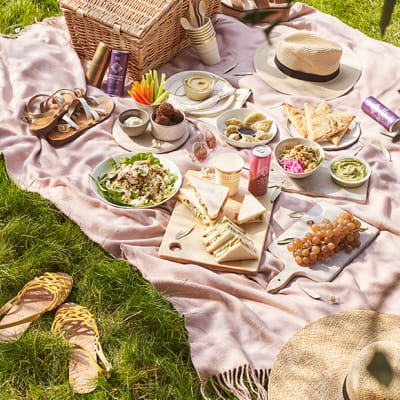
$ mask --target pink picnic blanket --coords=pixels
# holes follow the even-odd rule
[[[350,212],[380,229],[378,237],[331,282],[314,282],[305,278],[296,278],[277,294],[267,293],[267,284],[283,267],[282,262],[267,251],[267,246],[295,221],[288,214],[293,211],[306,211],[319,202],[319,198],[283,192],[275,203],[259,272],[253,279],[241,274],[216,272],[194,264],[184,264],[160,259],[157,253],[176,200],[172,199],[160,207],[146,210],[125,210],[107,205],[96,197],[89,184],[89,172],[105,158],[124,151],[114,140],[111,132],[114,121],[120,112],[133,104],[130,96],[114,97],[115,110],[109,119],[90,129],[76,140],[60,148],[54,148],[45,140],[32,136],[26,124],[20,120],[26,102],[36,93],[52,93],[61,88],[85,87],[84,69],[76,53],[69,43],[69,34],[63,18],[54,18],[29,27],[16,39],[0,38],[0,150],[4,155],[8,172],[17,184],[50,200],[65,214],[78,224],[85,234],[115,257],[123,258],[140,270],[144,277],[168,298],[184,319],[188,331],[193,364],[204,383],[212,381],[215,390],[227,389],[241,399],[266,398],[265,380],[281,347],[295,332],[309,322],[338,311],[357,309],[374,309],[395,313],[400,312],[400,260],[400,145],[379,134],[381,127],[359,109],[363,100],[372,94],[399,114],[400,71],[398,64],[400,48],[372,39],[335,18],[317,11],[301,3],[296,3],[291,10],[290,20],[273,31],[272,37],[298,30],[314,31],[332,38],[354,50],[362,63],[362,76],[352,91],[329,103],[356,115],[362,131],[360,141],[364,146],[360,153],[372,165],[368,202],[364,204],[343,200],[323,199]],[[218,65],[207,67],[202,64],[193,48],[186,49],[159,70],[170,76],[183,70],[205,70],[221,75],[228,66],[238,62],[236,69],[224,76],[236,87],[251,88],[253,94],[247,105],[268,111],[278,123],[279,133],[270,145],[274,146],[280,138],[289,136],[282,107],[271,107],[283,101],[299,106],[312,99],[281,94],[272,89],[255,74],[243,77],[233,76],[236,71],[254,71],[253,53],[266,40],[261,27],[250,27],[230,17],[219,15],[215,27],[222,59]],[[207,126],[193,119],[192,136],[182,148],[164,155],[177,164],[183,175],[189,169],[212,167],[212,157],[200,165],[191,160],[190,149],[196,133]],[[300,289],[300,284],[321,294],[322,300],[313,300]],[[105,95],[100,89],[88,87],[91,95]],[[220,140],[217,151],[232,149]],[[249,150],[240,150],[240,154],[248,162]],[[382,143],[390,151],[391,161],[382,149]],[[253,382],[252,388],[246,387],[243,381]],[[327,300],[335,295],[336,305]]]

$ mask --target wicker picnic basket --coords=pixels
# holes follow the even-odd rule
[[[189,0],[59,0],[59,4],[65,18],[68,29],[70,33],[72,45],[81,59],[91,60],[99,43],[103,42],[115,49],[129,51],[127,77],[131,79],[139,79],[142,74],[169,61],[179,52],[190,45],[190,41],[186,31],[180,26],[180,17],[188,15]],[[220,4],[220,0],[207,0],[207,15],[215,20]]]

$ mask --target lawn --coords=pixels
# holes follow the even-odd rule
[[[27,281],[47,271],[62,271],[72,274],[75,284],[69,300],[87,306],[95,316],[100,329],[102,346],[106,355],[115,367],[110,381],[100,378],[98,389],[93,393],[84,397],[73,394],[68,385],[68,359],[69,349],[62,340],[54,337],[49,331],[55,313],[48,313],[34,323],[18,342],[0,344],[0,400],[45,399],[59,400],[76,399],[145,399],[180,400],[201,399],[198,379],[191,362],[186,332],[183,321],[165,298],[155,291],[147,281],[127,263],[114,259],[86,237],[79,228],[48,201],[35,194],[20,190],[8,177],[3,158],[0,165],[0,306],[12,298]],[[380,39],[379,22],[383,1],[327,0],[310,0],[306,2],[322,11],[336,16],[348,24],[372,37]],[[1,0],[0,31],[9,34],[18,32],[20,28],[48,17],[61,15],[57,2],[53,0]],[[399,11],[397,7],[391,24],[382,40],[399,45]]]

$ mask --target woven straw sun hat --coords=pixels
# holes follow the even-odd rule
[[[338,97],[348,92],[357,82],[361,73],[361,65],[357,56],[350,48],[341,45],[332,40],[323,37],[313,32],[299,31],[280,38],[271,39],[271,44],[267,41],[257,48],[254,57],[254,63],[257,74],[269,85],[276,90],[283,93],[300,96],[308,96],[326,100]]]
[[[400,400],[400,316],[396,315],[366,310],[357,310],[336,313],[311,323],[296,333],[282,348],[272,368],[268,387],[268,400]]]

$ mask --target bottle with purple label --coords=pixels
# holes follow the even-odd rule
[[[400,117],[374,97],[373,96],[369,96],[362,102],[361,107],[364,112],[372,118],[383,126],[387,131],[391,132],[395,132],[400,131]]]
[[[112,50],[111,53],[110,63],[106,88],[106,93],[111,95],[118,96],[122,96],[124,91],[126,73],[127,69],[129,52],[125,51],[117,50]]]

